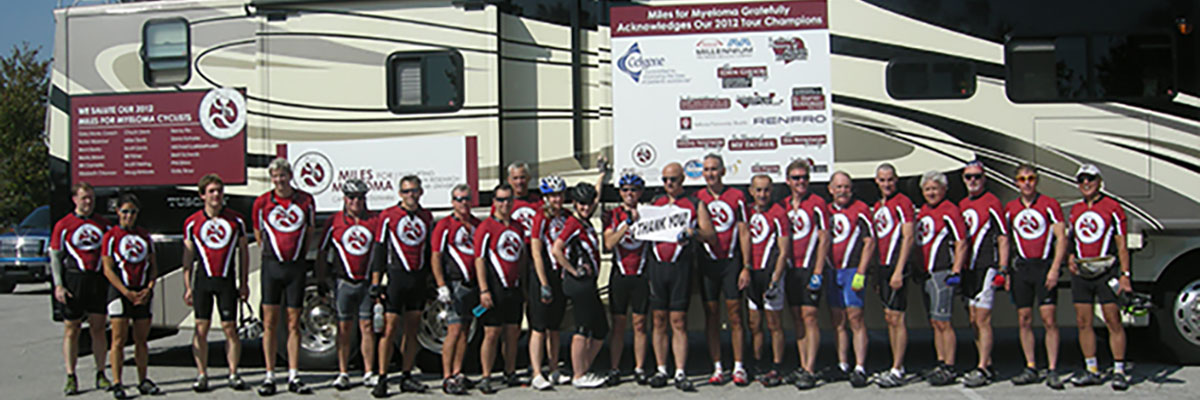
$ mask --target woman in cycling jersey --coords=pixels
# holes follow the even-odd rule
[[[135,346],[135,361],[139,379],[138,390],[142,395],[158,395],[162,392],[147,376],[148,352],[147,339],[150,331],[151,313],[150,303],[157,274],[152,241],[147,230],[136,225],[140,203],[135,195],[128,193],[120,196],[118,203],[119,225],[107,231],[101,242],[101,251],[104,274],[111,285],[108,290],[107,309],[111,322],[112,335],[110,355],[114,376],[112,390],[115,398],[122,399],[127,397],[123,386],[122,369],[124,362],[124,346],[127,341],[131,319]]]
[[[614,252],[614,260],[609,281],[610,293],[609,313],[612,319],[612,327],[610,339],[610,350],[611,370],[606,378],[609,387],[619,383],[621,354],[624,347],[624,333],[629,319],[625,314],[631,310],[634,335],[634,379],[639,384],[646,384],[648,377],[644,369],[644,365],[647,346],[646,318],[648,307],[649,286],[644,273],[645,242],[633,238],[632,225],[638,218],[637,207],[644,190],[645,182],[639,175],[628,173],[621,176],[618,183],[622,204],[611,211],[603,233],[605,249]]]
[[[592,184],[580,183],[568,191],[575,204],[575,209],[554,241],[552,254],[564,270],[563,293],[572,300],[576,328],[571,347],[574,376],[572,382],[576,388],[595,388],[604,385],[605,379],[593,373],[587,373],[600,349],[609,329],[607,318],[597,290],[596,279],[599,270],[600,242],[596,231],[591,224],[590,219],[596,207],[597,191]]]

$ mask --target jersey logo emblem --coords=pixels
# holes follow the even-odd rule
[[[980,225],[979,221],[980,219],[978,212],[972,208],[968,208],[963,211],[963,215],[964,221],[968,229],[969,235],[972,237],[974,237]]]
[[[1046,233],[1047,229],[1045,218],[1041,213],[1032,209],[1024,209],[1017,214],[1013,221],[1014,229],[1020,237],[1026,240],[1035,240],[1040,238]]]
[[[752,242],[756,245],[765,241],[769,235],[770,231],[767,220],[763,214],[754,214],[750,220],[750,230]]]
[[[790,219],[793,239],[802,239],[806,237],[811,233],[812,229],[808,213],[804,210],[792,210],[788,212]]]
[[[456,248],[461,254],[474,255],[472,233],[471,228],[464,226],[460,226],[458,230],[456,231],[454,239],[454,244]]]
[[[931,242],[934,236],[935,226],[935,222],[932,216],[926,215],[921,218],[917,223],[917,238],[920,245],[924,246]]]
[[[398,220],[395,231],[395,233],[402,243],[408,246],[418,246],[423,242],[426,236],[426,227],[424,221],[411,215],[406,215]]]
[[[368,253],[370,245],[373,240],[373,236],[369,229],[361,225],[352,225],[344,231],[341,237],[341,241],[347,252],[355,256],[362,256]]]
[[[513,211],[512,218],[520,223],[526,233],[532,232],[533,219],[536,214],[536,210],[531,207],[522,207]]]
[[[889,208],[885,206],[878,209],[873,216],[873,220],[876,233],[876,236],[882,238],[888,236],[892,231],[894,227],[894,221]]]
[[[496,251],[501,259],[507,262],[517,262],[522,250],[522,238],[515,232],[511,230],[505,230],[500,235],[496,242]]]
[[[200,238],[204,245],[210,249],[216,250],[225,248],[231,241],[233,236],[233,230],[229,222],[222,218],[208,219],[200,228]]]
[[[552,244],[553,240],[557,238],[562,231],[565,225],[566,218],[561,216],[560,217],[556,217],[550,220],[548,229],[547,230],[547,237],[543,238],[543,241],[548,245]]]
[[[1075,222],[1074,228],[1081,241],[1086,244],[1091,244],[1096,242],[1101,239],[1102,233],[1106,229],[1106,224],[1102,217],[1097,213],[1089,210],[1081,214]]]
[[[101,243],[103,234],[99,227],[90,223],[85,223],[78,226],[73,233],[71,239],[71,243],[75,249],[85,251],[90,251],[98,249]]]
[[[840,243],[846,240],[850,234],[850,222],[848,217],[844,214],[833,214],[832,218],[833,232],[833,243]]]
[[[304,212],[295,204],[288,204],[287,206],[279,205],[272,208],[267,217],[268,224],[277,231],[285,233],[290,233],[299,230],[303,224],[304,216]]]
[[[710,213],[715,230],[720,233],[723,233],[729,230],[734,224],[734,213],[730,206],[725,202],[719,199],[717,199],[708,204],[708,209]]]
[[[122,237],[118,245],[118,252],[123,260],[130,263],[140,263],[146,260],[149,252],[149,246],[145,240],[141,236],[129,234]]]

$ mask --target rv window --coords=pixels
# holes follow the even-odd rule
[[[143,62],[143,79],[148,86],[167,86],[184,84],[190,79],[190,29],[187,20],[179,18],[149,20],[143,25],[141,54]]]
[[[448,51],[402,52],[393,53],[387,60],[388,108],[394,113],[411,113],[452,112],[461,109],[464,95],[463,84],[463,61],[460,53],[453,50]]]
[[[1175,55],[1171,37],[1164,34],[1141,35],[1109,35],[1065,36],[1036,39],[1013,39],[1006,45],[1005,60],[1008,70],[1006,89],[1007,95],[1013,102],[1058,102],[1099,101],[1153,97],[1169,95],[1176,84],[1173,63]]]
[[[886,70],[886,87],[889,95],[896,99],[965,99],[971,97],[976,89],[976,72],[973,64],[969,62],[944,59],[892,59]]]

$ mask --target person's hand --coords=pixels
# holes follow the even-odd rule
[[[248,299],[249,295],[249,288],[247,284],[242,284],[239,288],[239,298],[244,301]]]
[[[1118,288],[1119,293],[1131,293],[1132,289],[1131,278],[1128,276],[1123,275],[1118,279],[1119,285],[1119,290]]]
[[[550,304],[553,300],[553,293],[551,287],[547,285],[540,285],[540,301],[545,304]]]
[[[487,309],[490,309],[494,307],[494,303],[492,297],[490,293],[482,293],[480,296],[480,305]]]
[[[1074,261],[1076,260],[1069,259],[1068,262],[1069,271],[1074,275],[1079,275],[1079,269],[1078,264]]]
[[[950,273],[945,279],[945,284],[949,286],[958,286],[961,282],[961,278],[960,274],[956,273]]]
[[[903,274],[894,272],[891,276],[889,281],[889,285],[895,292],[901,289],[903,285]]]
[[[638,220],[640,216],[637,211],[636,209],[632,209],[628,210],[628,216],[626,221],[628,224],[632,224],[634,222],[638,221]]]
[[[852,280],[851,286],[852,290],[857,291],[861,291],[865,286],[865,275],[859,273],[855,273]]]
[[[369,290],[369,295],[373,298],[377,300],[382,300],[385,296],[385,291],[383,285],[377,284],[372,284]]]
[[[54,296],[57,301],[64,304],[66,303],[67,299],[74,296],[63,286],[59,285],[60,286],[55,286],[54,291]]]
[[[436,289],[437,293],[437,301],[445,305],[449,305],[452,301],[451,294],[449,288],[445,286],[440,286]]]
[[[821,289],[822,283],[822,274],[812,274],[808,283],[808,288],[812,291],[816,291]]]
[[[996,288],[1000,288],[1007,287],[1008,282],[1006,277],[1007,273],[997,270],[996,271],[992,280],[992,286]]]
[[[1053,290],[1056,286],[1058,281],[1059,273],[1056,269],[1051,269],[1046,276],[1045,283],[1045,287],[1049,290]]]
[[[186,288],[185,291],[183,295],[183,299],[186,305],[190,307],[191,306],[193,306],[193,294],[191,288]]]
[[[741,272],[738,277],[737,284],[739,290],[743,290],[750,284],[751,280],[749,269],[743,268]]]
[[[778,298],[782,293],[782,288],[777,280],[774,280],[770,282],[768,289],[764,293],[763,300],[768,303],[772,302]]]
[[[138,302],[134,303],[138,305],[144,304],[148,302],[152,295],[152,291],[150,288],[146,288],[138,292],[140,298]]]
[[[685,242],[691,237],[693,233],[691,228],[686,228],[686,229],[680,232],[677,237],[677,242],[681,243]]]
[[[1007,271],[1003,273],[1005,276],[1004,283],[1004,287],[1005,291],[1011,291],[1011,286],[1012,282],[1011,275]]]
[[[610,165],[605,155],[602,154],[597,157],[596,165],[598,170],[602,171],[606,171],[610,170]]]

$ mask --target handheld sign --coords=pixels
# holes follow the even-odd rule
[[[671,205],[665,206],[658,206],[638,205],[639,220],[633,224],[632,229],[635,239],[646,241],[663,242],[677,242],[679,234],[688,227],[692,218],[692,210]]]

